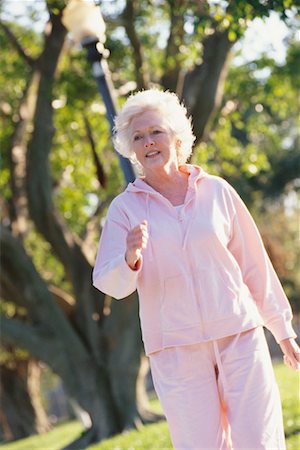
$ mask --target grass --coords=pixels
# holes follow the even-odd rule
[[[280,392],[282,402],[284,426],[286,438],[287,448],[289,450],[300,450],[300,373],[292,371],[282,364],[276,364],[274,365],[276,377]]]
[[[296,450],[300,449],[300,410],[299,387],[299,373],[293,372],[282,364],[275,363],[274,368],[281,395],[287,447],[288,450]],[[90,446],[87,450],[152,450],[161,449],[168,450],[172,448],[169,435],[167,423],[163,421],[159,423],[145,426],[139,431],[133,430],[103,441],[99,444]],[[78,422],[74,421],[56,426],[53,430],[45,434],[28,438],[0,446],[1,450],[60,450],[66,445],[79,436],[83,428]],[[158,400],[154,399],[150,402],[154,410],[159,411],[160,407]]]
[[[77,437],[81,434],[83,428],[81,424],[77,421],[74,421],[58,425],[52,430],[50,432],[35,436],[28,437],[28,438],[19,440],[8,444],[0,445],[1,450],[60,450],[71,442]]]

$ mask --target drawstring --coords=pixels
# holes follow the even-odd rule
[[[187,239],[188,235],[192,220],[194,219],[192,218],[189,223],[185,235],[182,248],[183,248],[184,251],[186,248],[187,243]]]
[[[194,219],[197,213],[197,191],[195,188],[194,195],[194,202],[195,202],[192,215],[188,223],[187,229],[184,237],[182,249],[185,250],[187,245],[187,241],[191,226],[192,226]]]
[[[223,367],[221,361],[220,353],[218,348],[217,341],[213,340],[213,346],[217,364],[221,379],[223,383],[224,389],[227,389],[228,385],[227,384],[226,378],[224,374]],[[229,346],[227,346],[227,350],[228,352],[230,348],[234,348],[234,347],[239,339],[241,334],[242,333],[239,333],[235,335],[235,336],[231,341]]]
[[[185,249],[187,244],[187,240],[191,226],[193,222],[194,218],[196,214],[196,206],[195,204],[194,210],[192,216],[189,221],[186,232],[184,238],[183,242],[183,246],[182,247],[184,251]],[[195,201],[196,203],[196,200]]]
[[[194,186],[194,200],[195,204],[193,210],[192,215],[188,223],[186,231],[184,237],[182,246],[183,250],[185,250],[187,245],[187,242],[191,226],[192,226],[194,219],[197,213],[197,190]],[[151,241],[151,233],[149,217],[150,217],[150,210],[149,201],[150,193],[146,193],[146,219],[148,223],[148,227],[149,239],[148,243],[149,249],[149,261],[153,261],[154,257],[153,256],[153,247]]]
[[[213,346],[216,360],[219,373],[220,377],[224,387],[224,390],[226,390],[228,386],[227,385],[227,381],[224,372],[218,347],[217,343],[214,339],[213,342]]]
[[[148,241],[149,255],[149,261],[153,261],[153,251],[151,239],[151,233],[149,217],[150,217],[150,213],[149,198],[150,194],[148,192],[146,195],[146,218],[148,226],[148,231],[149,237]]]
[[[223,428],[225,431],[225,437],[228,450],[233,450],[233,445],[232,441],[230,425],[228,421],[227,412],[227,407],[225,402],[220,396],[221,410],[221,419]],[[217,364],[218,376],[220,376],[221,382],[222,382],[224,391],[228,391],[228,386],[221,360],[219,349],[217,343],[217,341],[213,340],[213,347]],[[233,341],[231,345],[234,345],[239,335],[239,333]]]

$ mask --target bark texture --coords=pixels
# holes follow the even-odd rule
[[[32,434],[46,432],[50,430],[50,425],[43,406],[41,402],[40,385],[41,369],[37,362],[31,359],[25,358],[21,359],[14,356],[5,364],[1,364],[0,368],[1,372],[0,385],[1,395],[0,418],[0,423],[5,440],[11,440],[24,438]]]
[[[185,0],[173,1],[175,0],[168,0],[170,28],[169,35],[165,52],[165,70],[161,80],[161,83],[164,88],[176,92],[180,89],[179,85],[181,69],[180,58],[180,47],[182,44],[184,33],[184,14],[189,1]]]
[[[8,440],[19,439],[27,437],[29,435],[36,433],[35,418],[35,412],[30,399],[26,384],[27,384],[26,374],[22,370],[20,363],[16,368],[12,369],[5,366],[1,365],[1,380],[0,384],[1,388],[1,398],[0,421],[4,436]]]
[[[124,25],[127,35],[132,47],[133,55],[135,66],[135,70],[137,87],[139,90],[148,88],[149,83],[149,75],[146,62],[145,61],[143,49],[138,35],[135,28],[134,24],[135,18],[135,10],[137,6],[136,0],[127,0],[122,16],[122,21]]]
[[[183,87],[182,98],[189,112],[193,119],[194,133],[198,142],[207,138],[208,127],[211,120],[220,105],[223,93],[224,82],[228,71],[228,65],[230,58],[230,53],[233,43],[228,38],[227,31],[216,31],[204,40],[203,45],[203,61],[200,65],[196,65],[193,69],[186,74]]]

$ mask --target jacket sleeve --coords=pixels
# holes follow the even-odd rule
[[[230,194],[233,206],[233,211],[232,233],[228,248],[235,258],[241,269],[244,281],[248,287],[257,306],[265,326],[272,332],[278,344],[282,340],[288,338],[295,338],[296,335],[292,327],[292,310],[264,246],[262,239],[253,219],[244,203],[232,186],[229,185]]]
[[[138,270],[132,270],[125,261],[126,243],[126,239],[130,226],[128,219],[124,213],[120,210],[112,212],[115,209],[112,204],[109,209],[104,227],[101,234],[95,265],[93,272],[93,285],[102,292],[111,296],[117,299],[125,298],[136,290],[137,280],[142,267],[142,260]]]

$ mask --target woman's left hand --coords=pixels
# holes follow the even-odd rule
[[[295,340],[296,339],[290,338],[286,338],[288,339],[281,340],[279,344],[284,355],[283,359],[285,364],[289,367],[294,370],[300,370],[300,349],[298,345]]]

